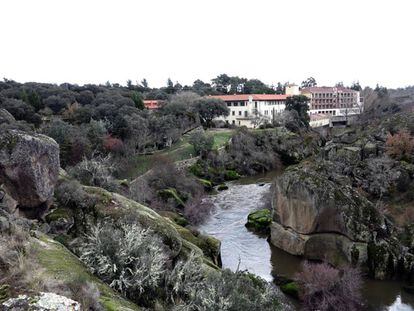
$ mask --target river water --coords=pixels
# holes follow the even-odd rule
[[[303,259],[291,255],[275,247],[268,242],[266,237],[250,232],[245,226],[248,214],[257,209],[263,208],[269,193],[271,179],[275,177],[277,172],[253,178],[248,178],[235,182],[229,183],[229,189],[210,196],[205,200],[210,200],[217,208],[203,224],[199,226],[199,230],[220,239],[222,243],[222,259],[223,267],[233,270],[247,270],[271,282],[274,275],[280,275],[291,278],[299,269]],[[414,311],[414,295],[409,295],[403,291],[399,282],[365,280],[363,295],[370,310]]]

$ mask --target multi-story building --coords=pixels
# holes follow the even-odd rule
[[[310,115],[319,114],[324,114],[334,116],[344,116],[360,114],[363,108],[360,92],[340,86],[336,87],[314,87],[304,88],[300,90],[301,94],[306,96],[310,99],[309,110]]]
[[[285,109],[287,95],[265,94],[239,94],[237,95],[224,95],[210,96],[212,97],[222,99],[227,105],[230,111],[229,116],[216,118],[216,120],[221,120],[229,124],[240,126],[246,126],[252,128],[254,128],[266,122],[270,122],[278,115],[282,113]]]

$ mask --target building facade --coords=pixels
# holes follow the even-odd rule
[[[360,92],[344,87],[339,86],[337,87],[310,87],[301,89],[301,94],[306,96],[310,99],[309,106],[309,111],[310,115],[318,114],[322,114],[334,116],[341,116],[356,115],[361,113],[363,109],[363,104],[362,99],[360,96]]]
[[[285,109],[287,95],[265,94],[239,94],[237,95],[222,95],[212,96],[210,97],[222,99],[226,104],[230,111],[229,116],[216,118],[216,120],[225,122],[228,124],[238,126],[245,126],[251,128],[255,128],[264,123],[272,121],[276,116],[281,114]]]

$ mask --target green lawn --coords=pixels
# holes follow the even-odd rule
[[[127,171],[121,172],[119,178],[124,179],[133,179],[138,176],[143,174],[149,170],[154,166],[158,156],[165,156],[169,158],[174,162],[183,160],[188,159],[195,156],[194,148],[189,142],[190,135],[184,135],[179,142],[173,144],[170,148],[155,152],[154,154],[148,155],[141,155],[132,160]],[[218,149],[226,144],[229,140],[233,134],[233,130],[209,130],[208,133],[214,136],[214,143],[213,148]]]

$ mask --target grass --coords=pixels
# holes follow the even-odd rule
[[[189,142],[189,138],[191,134],[188,134],[183,136],[180,140],[169,148],[155,152],[149,155],[141,155],[132,160],[129,169],[124,172],[121,172],[118,177],[122,179],[133,179],[147,172],[156,164],[156,160],[158,156],[166,156],[175,162],[189,159],[195,156],[195,152],[193,146]],[[213,149],[218,149],[224,146],[229,140],[233,134],[234,130],[209,130],[208,133],[214,136],[214,140]]]

